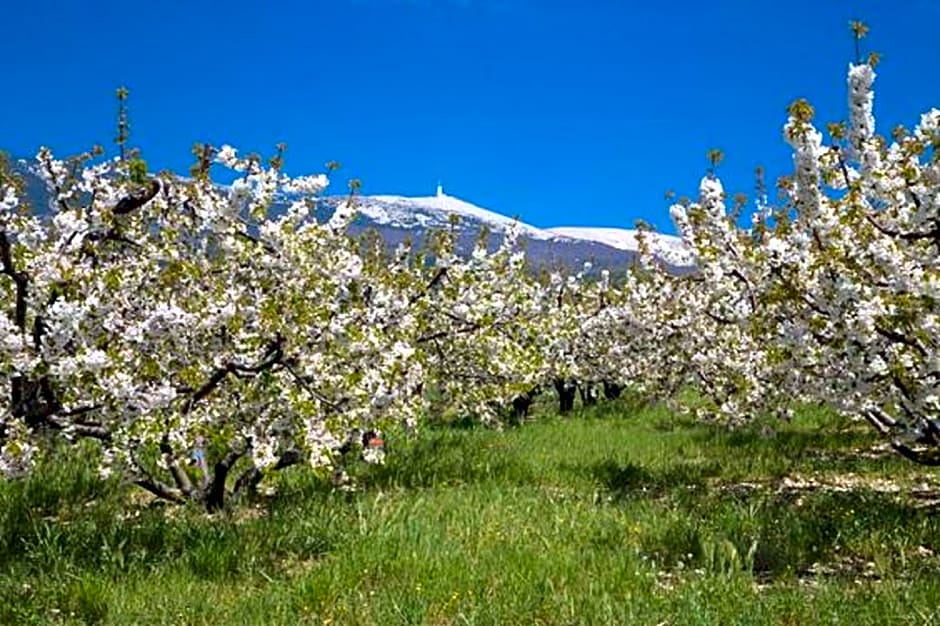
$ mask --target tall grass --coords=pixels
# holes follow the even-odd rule
[[[761,424],[736,432],[678,421],[663,409],[624,401],[564,419],[547,415],[522,427],[495,432],[479,428],[434,428],[411,440],[390,436],[388,464],[350,468],[361,489],[347,494],[299,467],[275,479],[275,496],[219,514],[149,502],[116,481],[101,482],[76,454],[54,458],[29,480],[0,484],[0,623],[223,624],[695,624],[930,623],[940,621],[940,521],[928,500],[938,482],[935,476],[890,455],[858,455],[875,444],[868,431],[809,408],[790,424]]]

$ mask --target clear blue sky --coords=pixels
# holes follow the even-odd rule
[[[101,142],[113,149],[116,86],[131,88],[132,139],[152,166],[186,172],[192,142],[231,143],[242,150],[269,153],[277,142],[286,141],[289,173],[319,172],[328,159],[342,162],[332,192],[343,192],[348,178],[361,178],[364,193],[431,194],[439,177],[451,194],[538,225],[630,226],[640,217],[671,233],[664,191],[693,195],[710,147],[720,147],[728,155],[720,170],[729,191],[752,192],[754,165],[764,164],[774,178],[788,168],[789,154],[780,134],[786,107],[796,96],[811,99],[823,121],[845,118],[845,70],[853,54],[847,21],[858,16],[873,28],[864,46],[883,53],[876,89],[876,113],[883,132],[897,123],[915,123],[923,110],[940,105],[940,0],[845,0],[634,2],[621,0],[308,0],[301,2],[143,2],[19,0],[0,8],[3,97],[0,107],[0,149],[30,157],[42,143],[65,155]]]

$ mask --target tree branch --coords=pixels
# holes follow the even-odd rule
[[[264,474],[257,466],[253,465],[243,472],[236,481],[235,485],[234,492],[237,495],[245,491],[253,492],[262,479]],[[277,471],[301,463],[303,459],[302,454],[297,449],[292,449],[284,452],[275,464],[268,471]]]
[[[915,241],[927,239],[931,239],[935,241],[940,241],[940,227],[936,227],[928,231],[920,231],[904,232],[897,230],[890,229],[878,223],[874,216],[865,213],[866,220],[881,233],[887,236],[898,238],[907,241]]]
[[[884,337],[894,342],[903,344],[915,349],[922,357],[926,358],[928,355],[927,350],[914,339],[908,337],[902,333],[875,325],[875,331]]]
[[[12,259],[12,246],[5,231],[0,230],[0,273],[7,275],[13,280],[16,289],[14,323],[24,333],[26,329],[27,298],[28,286],[28,276],[24,273],[16,270]]]
[[[412,305],[422,298],[442,281],[447,272],[447,267],[439,267],[429,283],[425,288],[410,298],[408,304]]]
[[[150,182],[149,186],[145,189],[136,193],[133,193],[123,198],[117,203],[113,209],[114,215],[126,215],[140,208],[155,197],[162,187],[158,179],[154,178]]]
[[[186,498],[179,491],[160,481],[149,477],[135,479],[133,483],[138,486],[141,487],[159,498],[179,504],[186,503]]]
[[[302,377],[294,368],[295,359],[290,360],[282,360],[282,363],[287,371],[294,379],[297,384],[320,402],[324,404],[332,410],[337,411],[341,409],[343,405],[348,402],[348,398],[342,398],[338,401],[333,401],[311,386],[309,377]]]
[[[935,467],[940,466],[940,456],[935,449],[933,455],[928,454],[926,451],[916,450],[896,439],[891,442],[892,448],[904,457],[918,464],[926,466]]]
[[[184,412],[189,413],[195,404],[212,393],[229,374],[256,374],[268,369],[280,362],[283,356],[282,343],[282,337],[277,337],[271,343],[262,359],[253,365],[243,365],[232,362],[215,371],[205,383],[195,391],[187,403]]]
[[[164,460],[175,482],[177,487],[185,496],[190,497],[194,494],[194,490],[188,475],[183,468],[181,468],[169,443],[168,437],[165,435],[159,446],[160,452],[163,454]]]

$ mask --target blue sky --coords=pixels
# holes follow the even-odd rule
[[[342,162],[331,191],[343,193],[348,178],[362,179],[364,193],[431,194],[440,177],[448,193],[540,226],[582,225],[630,227],[640,217],[671,233],[664,191],[692,195],[706,166],[705,151],[716,146],[727,154],[719,170],[729,191],[752,192],[754,166],[764,164],[772,178],[789,170],[789,154],[780,135],[787,105],[798,96],[810,99],[823,122],[845,118],[845,70],[854,53],[846,22],[859,16],[873,28],[864,48],[882,52],[876,85],[876,112],[882,132],[899,123],[914,124],[923,110],[940,105],[940,48],[936,42],[940,0],[637,2],[622,0],[310,0],[302,2],[138,2],[33,0],[4,5],[0,55],[5,97],[0,105],[0,148],[19,156],[32,154],[44,143],[64,155],[101,143],[113,150],[116,86],[127,85],[131,89],[132,141],[152,166],[186,172],[193,142],[230,143],[242,150],[268,154],[279,141],[287,142],[287,170],[295,174],[319,172],[327,160]]]

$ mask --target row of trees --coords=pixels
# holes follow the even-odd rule
[[[528,275],[524,256],[509,239],[494,253],[481,244],[470,258],[457,257],[455,233],[438,232],[424,250],[399,249],[390,257],[380,240],[358,241],[346,234],[356,209],[353,195],[324,223],[314,219],[315,197],[328,183],[326,175],[291,178],[283,173],[280,153],[265,165],[256,157],[241,158],[228,146],[217,151],[201,146],[192,179],[142,173],[140,160],[129,155],[95,164],[92,153],[61,161],[41,149],[34,167],[51,191],[50,214],[28,207],[23,181],[5,167],[0,175],[0,302],[0,371],[10,386],[0,397],[0,470],[9,475],[26,473],[55,441],[91,438],[100,441],[102,472],[118,471],[153,494],[174,501],[197,500],[217,509],[229,494],[251,489],[266,472],[299,463],[330,465],[354,434],[397,422],[411,430],[440,398],[455,411],[491,420],[499,415],[499,404],[536,385],[541,365],[537,325],[545,316],[542,286]],[[235,172],[235,181],[225,187],[209,177],[216,165]]]
[[[692,383],[708,401],[694,408],[703,417],[739,422],[770,413],[787,415],[795,402],[821,402],[868,421],[913,461],[940,464],[920,445],[939,445],[940,298],[940,110],[928,112],[913,131],[897,128],[892,143],[875,134],[872,108],[873,61],[849,66],[849,123],[829,126],[829,142],[813,125],[811,106],[793,103],[783,134],[794,150],[794,174],[780,181],[783,200],[774,206],[760,196],[752,224],[743,228],[726,208],[722,183],[711,173],[702,179],[698,201],[677,203],[671,211],[683,239],[697,257],[698,272],[681,278],[668,273],[641,235],[639,261],[621,281],[558,273],[533,274],[511,232],[494,252],[482,242],[467,259],[456,255],[454,233],[437,232],[420,251],[403,246],[390,255],[379,240],[353,240],[346,231],[355,214],[354,194],[325,222],[314,219],[315,198],[328,184],[326,175],[287,177],[280,150],[267,164],[229,148],[199,147],[192,179],[148,174],[134,155],[98,162],[91,153],[61,161],[41,149],[35,165],[52,194],[49,215],[29,208],[22,182],[5,166],[0,174],[0,372],[9,384],[0,398],[0,471],[22,475],[55,441],[97,440],[104,472],[116,471],[161,498],[222,507],[228,496],[250,490],[268,472],[300,463],[329,467],[354,434],[398,423],[413,430],[424,414],[442,408],[486,420],[523,415],[537,390],[554,387],[568,409],[577,383],[603,383],[610,397],[626,384],[658,398],[676,398],[678,390]],[[219,167],[234,171],[234,182],[222,187],[209,176]]]

